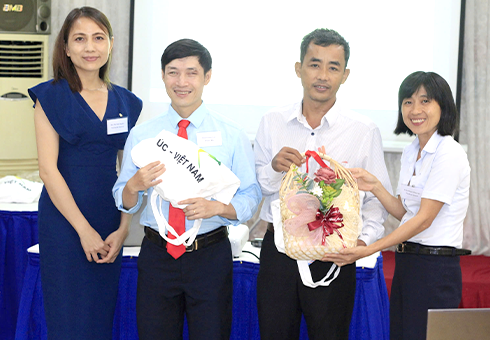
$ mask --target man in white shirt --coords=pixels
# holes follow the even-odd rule
[[[256,173],[265,200],[259,217],[269,223],[261,251],[261,264],[257,282],[257,293],[260,331],[262,339],[298,339],[302,313],[305,318],[310,339],[347,339],[354,302],[356,282],[356,271],[355,264],[343,266],[338,277],[327,287],[309,288],[303,285],[298,270],[296,261],[277,251],[275,247],[270,203],[277,198],[282,178],[293,162],[300,167],[305,161],[301,153],[324,146],[326,153],[334,159],[351,167],[361,167],[375,174],[390,192],[391,186],[385,165],[380,132],[376,125],[367,118],[343,107],[337,102],[336,94],[341,84],[345,82],[350,72],[346,67],[350,52],[348,43],[335,30],[317,29],[304,37],[301,46],[301,61],[295,64],[296,75],[301,79],[304,91],[302,102],[271,110],[263,117],[255,141]],[[387,216],[387,212],[376,198],[370,193],[361,193],[363,226],[357,245],[368,245],[383,236],[384,228],[382,224]],[[310,266],[314,282],[323,278],[331,267],[331,262],[314,261]],[[314,163],[310,161],[311,173],[315,171]]]

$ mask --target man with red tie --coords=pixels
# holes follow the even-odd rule
[[[154,186],[161,182],[158,177],[165,172],[165,165],[157,161],[140,168],[133,163],[131,157],[131,149],[142,140],[157,136],[163,129],[172,132],[195,143],[229,168],[240,180],[240,186],[230,204],[226,205],[218,201],[192,197],[178,203],[187,206],[183,209],[176,209],[166,201],[161,200],[161,209],[164,216],[179,235],[192,228],[196,219],[203,219],[199,232],[193,244],[187,247],[169,244],[159,235],[159,229],[149,202],[142,212],[140,222],[146,228],[138,261],[137,315],[139,339],[182,339],[184,314],[187,319],[190,339],[229,339],[231,330],[232,300],[232,256],[226,226],[243,223],[253,216],[261,199],[261,192],[255,177],[254,158],[250,141],[241,127],[222,116],[206,108],[201,99],[204,87],[210,80],[212,59],[207,49],[195,40],[183,39],[170,44],[161,57],[162,77],[171,102],[166,112],[132,129],[126,143],[120,176],[113,189],[116,204],[121,211],[134,214],[142,204],[142,195],[146,189],[150,198]]]

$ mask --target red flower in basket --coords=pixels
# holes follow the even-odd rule
[[[336,176],[335,172],[329,167],[324,167],[326,168],[321,168],[317,170],[314,174],[315,176],[314,181],[318,183],[319,182],[324,181],[324,183],[328,185],[329,184],[334,183],[337,177]]]

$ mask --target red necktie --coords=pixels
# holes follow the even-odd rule
[[[174,228],[178,235],[182,235],[185,231],[185,214],[182,209],[172,207],[172,204],[169,204],[169,224]],[[185,252],[186,248],[183,244],[178,246],[172,245],[174,244],[167,243],[167,252],[176,259],[178,258]],[[177,135],[188,140],[186,128],[191,122],[187,120],[182,120],[178,123],[179,129]],[[175,239],[174,235],[168,232],[168,237],[171,239]]]

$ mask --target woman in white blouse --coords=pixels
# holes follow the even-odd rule
[[[469,203],[470,169],[465,151],[452,137],[458,128],[457,111],[449,85],[441,76],[432,72],[414,72],[402,82],[399,91],[399,114],[395,134],[406,133],[417,137],[412,144],[405,148],[401,160],[401,169],[396,198],[387,191],[375,176],[362,169],[349,169],[357,180],[360,190],[373,192],[389,213],[401,221],[400,226],[390,234],[367,246],[341,250],[341,254],[326,255],[325,259],[343,265],[396,244],[396,260],[390,300],[390,329],[391,339],[426,339],[427,309],[457,308],[461,300],[462,288],[462,279],[459,256],[469,254],[467,250],[461,249],[463,237],[463,223]]]

